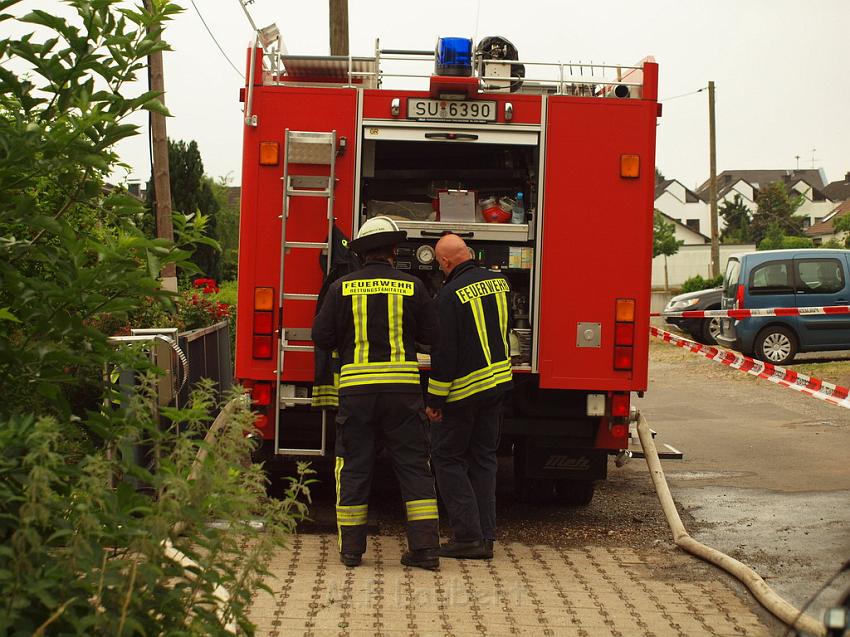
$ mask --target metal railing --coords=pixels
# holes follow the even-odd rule
[[[635,66],[587,63],[581,61],[545,62],[518,60],[486,60],[476,55],[474,67],[482,92],[505,92],[505,81],[522,83],[517,92],[544,92],[565,95],[640,97],[643,85],[642,66]],[[328,85],[315,80],[316,70],[338,80],[337,84],[349,87],[364,86],[371,88],[383,88],[384,80],[428,79],[433,73],[434,51],[381,49],[376,41],[375,57],[339,56],[302,56],[282,54],[276,49],[264,49],[265,68],[270,70],[264,74],[263,83],[267,85]],[[510,67],[519,65],[534,70],[527,77],[517,78],[485,74],[486,67],[495,70],[502,66]],[[413,64],[428,65],[427,70],[384,70],[383,65],[388,62],[407,67]],[[299,76],[311,79],[300,82]]]
[[[200,379],[205,378],[215,381],[216,400],[219,405],[233,385],[234,372],[232,360],[229,327],[228,321],[224,320],[211,326],[178,333],[178,345],[185,354],[188,361],[188,380],[178,393],[179,404],[186,404],[190,393]]]

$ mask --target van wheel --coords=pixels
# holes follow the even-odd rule
[[[780,326],[773,326],[765,329],[758,335],[755,344],[755,358],[776,365],[784,365],[790,363],[797,352],[797,338],[790,329]]]

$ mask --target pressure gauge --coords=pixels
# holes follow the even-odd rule
[[[424,265],[428,265],[432,263],[435,259],[435,253],[434,248],[429,245],[421,245],[416,251],[416,256],[419,262]]]

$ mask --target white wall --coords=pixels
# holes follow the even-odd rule
[[[711,243],[700,245],[682,245],[676,255],[667,258],[667,269],[670,288],[679,288],[688,279],[698,274],[705,278],[709,278],[710,274],[711,254]],[[725,271],[726,262],[731,254],[754,251],[756,247],[752,244],[720,244],[720,258],[721,272]],[[664,289],[665,283],[664,256],[661,255],[653,259],[652,270],[652,288],[657,290]]]

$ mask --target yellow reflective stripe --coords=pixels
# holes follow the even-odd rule
[[[507,338],[507,324],[508,320],[507,301],[507,295],[503,293],[496,295],[497,306],[499,318],[499,327],[504,348],[505,356],[509,356],[509,348]]]
[[[427,498],[429,499],[424,499],[408,501],[405,502],[406,508],[408,509],[423,505],[436,505],[438,501],[434,498]]]
[[[499,371],[470,383],[466,386],[456,390],[454,387],[447,398],[447,402],[454,402],[466,398],[470,396],[496,387],[501,384],[512,381],[512,371],[509,369],[504,371]]]
[[[451,392],[464,389],[466,385],[472,382],[477,381],[492,374],[510,372],[511,368],[510,360],[506,360],[498,361],[488,366],[470,373],[463,377],[454,380],[451,384]]]
[[[354,320],[355,340],[354,361],[358,363],[364,363],[368,362],[369,349],[367,315],[367,297],[360,295],[351,296],[352,302],[352,311]]]
[[[429,379],[428,392],[431,394],[438,396],[448,396],[450,389],[450,383],[443,383],[439,381],[434,381],[433,379]]]
[[[358,377],[351,379],[344,379],[341,381],[340,388],[344,388],[361,385],[386,384],[407,384],[416,385],[420,384],[420,379],[417,377],[376,374],[360,378]]]
[[[408,514],[407,519],[409,521],[432,520],[438,520],[439,516],[437,511],[435,508],[434,511],[426,513],[418,514]]]
[[[338,398],[335,394],[334,396],[327,396],[313,397],[311,404],[312,407],[332,408],[339,407]]]
[[[334,473],[336,489],[336,506],[339,508],[340,498],[341,473],[344,463],[344,458],[337,456],[335,462],[335,468]],[[340,553],[342,550],[342,528],[338,521],[338,546]]]
[[[341,370],[342,376],[344,376],[355,373],[365,373],[374,371],[381,372],[414,372],[418,373],[419,367],[417,361],[405,361],[397,362],[376,361],[363,364],[350,363],[343,365]]]
[[[434,519],[438,519],[438,509],[436,499],[423,499],[405,502],[406,508],[407,520],[410,521]]]
[[[391,351],[389,359],[393,362],[403,362],[405,355],[402,334],[403,336],[403,296],[396,294],[387,295],[388,320],[389,332],[388,337]]]
[[[470,304],[479,338],[480,344],[487,364],[491,364],[491,355],[485,321],[482,302],[480,297],[471,300]]]
[[[368,519],[368,503],[361,505],[336,505],[336,512],[338,525],[347,526],[366,524]]]

